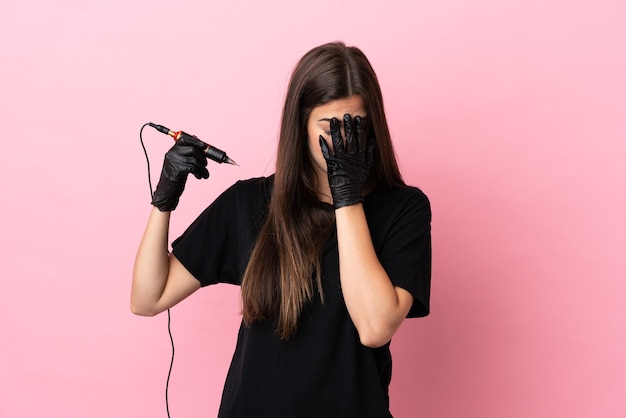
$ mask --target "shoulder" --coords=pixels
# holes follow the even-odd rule
[[[257,177],[239,180],[233,184],[220,195],[212,204],[217,210],[221,214],[231,219],[237,219],[237,223],[243,219],[253,219],[255,223],[261,222],[265,215],[270,201],[274,182],[274,175],[266,177]]]
[[[230,191],[234,193],[242,193],[247,194],[262,193],[266,193],[270,192],[273,187],[274,181],[274,174],[266,177],[256,177],[240,180],[233,184],[227,191]]]
[[[244,200],[266,200],[271,194],[274,182],[274,175],[266,177],[257,177],[239,180],[233,184],[222,193],[219,199],[230,200],[234,199],[237,200],[243,199]]]
[[[253,186],[265,185],[269,184],[273,184],[274,176],[273,174],[269,176],[251,177],[253,178],[242,179],[235,182],[232,186],[233,187],[243,188]]]
[[[403,187],[391,189],[387,188],[377,188],[366,196],[366,205],[370,212],[375,213],[385,214],[386,217],[409,212],[416,216],[423,217],[430,221],[431,215],[430,201],[427,195],[418,187],[408,185]]]
[[[414,204],[431,206],[429,199],[422,189],[414,186],[408,185],[399,189],[388,190],[386,191],[390,196],[394,196],[395,200],[410,202]]]

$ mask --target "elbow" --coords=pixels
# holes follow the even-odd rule
[[[389,331],[386,327],[381,328],[371,327],[366,327],[368,328],[358,330],[359,338],[361,344],[369,348],[378,348],[383,346],[387,344],[391,339],[393,333]]]
[[[361,317],[359,321],[354,322],[356,326],[361,344],[370,348],[379,348],[389,343],[407,315],[412,304],[412,296],[406,291],[398,291],[398,303],[392,308],[377,312],[368,316]]]
[[[152,317],[158,314],[156,313],[158,312],[153,312],[148,310],[144,310],[131,307],[131,312],[136,315],[141,316],[148,317]]]
[[[131,300],[130,308],[131,312],[136,315],[140,316],[151,317],[156,315],[160,312],[158,312],[146,306],[143,306],[132,301]]]
[[[379,348],[383,346],[388,343],[391,339],[383,338],[370,337],[366,338],[360,337],[360,340],[361,344],[369,348]]]
[[[379,318],[368,321],[363,321],[356,326],[361,344],[370,348],[379,348],[389,343],[395,333],[401,325],[403,317]]]

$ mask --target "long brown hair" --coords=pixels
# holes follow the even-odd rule
[[[258,321],[271,321],[279,337],[286,340],[296,334],[300,312],[312,300],[317,289],[322,298],[320,253],[334,226],[334,213],[318,201],[316,178],[308,147],[307,122],[313,109],[331,101],[357,95],[362,98],[368,116],[369,128],[374,130],[376,141],[375,161],[368,182],[369,187],[397,188],[404,185],[395,157],[385,116],[381,91],[377,77],[367,58],[358,48],[336,42],[319,46],[306,53],[297,64],[292,74],[285,100],[278,146],[273,190],[266,220],[255,243],[241,286],[244,321],[248,324]]]

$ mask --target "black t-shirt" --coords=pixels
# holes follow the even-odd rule
[[[302,313],[297,334],[288,341],[281,341],[270,324],[256,323],[249,326],[241,324],[235,351],[226,380],[219,417],[289,418],[374,417],[390,417],[388,389],[391,378],[391,357],[389,345],[374,349],[363,346],[345,306],[340,285],[337,241],[335,232],[322,250],[322,285],[325,301],[321,302],[319,294]],[[263,223],[273,184],[273,176],[239,181],[223,193],[205,210],[173,244],[173,255],[205,286],[217,283],[240,284],[256,237]],[[430,209],[428,198],[417,188],[407,187],[400,190],[376,189],[365,197],[364,207],[373,243],[379,259],[394,284],[413,294],[414,302],[408,317],[428,316],[429,306],[431,266]]]

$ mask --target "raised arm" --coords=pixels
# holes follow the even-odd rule
[[[372,347],[382,346],[390,340],[410,310],[413,300],[411,294],[402,288],[394,286],[378,259],[373,246],[363,207],[363,191],[372,164],[375,139],[362,128],[362,119],[357,115],[353,121],[349,115],[345,115],[343,122],[345,133],[345,143],[342,137],[338,121],[334,117],[330,123],[333,151],[331,152],[323,137],[320,137],[320,145],[327,164],[327,172],[335,209],[342,293],[350,316],[357,329],[362,344]]]
[[[135,259],[131,291],[131,311],[137,315],[152,316],[170,308],[197,290],[200,286],[200,282],[192,276],[174,256],[168,253],[168,235],[170,212],[162,212],[155,207],[152,211]]]
[[[373,246],[362,203],[344,207],[336,210],[337,237],[338,241],[340,274],[342,291],[348,311],[358,331],[361,343],[369,347],[379,347],[390,341],[392,337],[408,314],[413,302],[413,297],[409,292],[399,287],[394,286],[378,259]]]
[[[192,173],[198,178],[208,178],[207,161],[203,151],[204,144],[190,137],[178,140],[174,146],[166,153],[160,179],[152,200],[153,207],[135,259],[131,291],[131,311],[139,315],[152,316],[170,308],[188,296],[200,287],[199,281],[194,278],[176,258],[168,253],[168,246],[170,214],[176,207],[184,188],[188,174]]]

